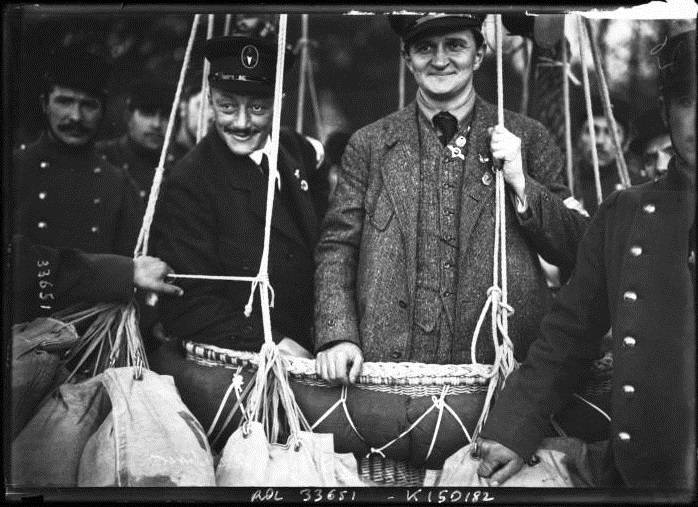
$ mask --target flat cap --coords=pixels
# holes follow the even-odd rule
[[[203,52],[210,63],[209,82],[210,86],[224,91],[231,92],[273,94],[276,74],[277,44],[275,40],[259,37],[237,36],[226,36],[208,39]],[[293,53],[286,47],[284,70],[286,74],[292,67],[294,62]]]
[[[635,123],[637,134],[629,146],[630,150],[638,154],[642,153],[649,142],[653,139],[662,135],[670,133],[668,127],[664,122],[662,118],[660,109],[656,107],[648,110],[641,114],[634,123]]]
[[[696,30],[692,29],[667,38],[664,42],[652,50],[652,54],[657,56],[658,62],[659,78],[658,82],[660,94],[667,96],[680,96],[691,92],[695,93],[696,79]]]
[[[107,88],[112,69],[111,63],[97,55],[78,48],[60,47],[53,50],[49,55],[47,68],[43,76],[45,81],[49,85],[56,85],[63,86],[97,96],[103,100],[109,92]]]
[[[170,82],[154,78],[143,78],[131,83],[128,93],[128,104],[130,109],[138,109],[144,111],[156,111],[167,112],[171,109],[176,91],[176,85]]]
[[[470,28],[475,30],[479,34],[480,38],[479,43],[483,41],[481,32],[484,16],[474,13],[457,13],[449,14],[442,13],[425,15],[415,14],[391,14],[389,17],[389,22],[392,29],[406,42],[413,40],[415,37],[426,32],[451,29],[455,30],[459,29]]]

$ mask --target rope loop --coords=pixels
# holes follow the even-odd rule
[[[378,454],[383,458],[385,459],[386,457],[382,450],[378,448],[374,448],[372,447],[370,451],[366,456],[367,457],[372,456],[370,455]]]
[[[275,292],[270,283],[268,273],[259,273],[252,282],[249,298],[244,311],[244,315],[249,318],[251,316],[255,291],[260,284],[260,290],[268,290],[270,295],[270,300],[269,304],[270,308],[274,308],[275,296]]]

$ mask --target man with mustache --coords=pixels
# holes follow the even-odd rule
[[[128,171],[139,187],[139,195],[146,205],[155,172],[160,158],[176,88],[173,84],[152,78],[145,78],[134,82],[130,87],[127,108],[123,113],[127,129],[125,134],[118,138],[97,143],[97,148],[109,162]],[[176,147],[172,141],[164,165],[169,168],[177,159]]]
[[[13,174],[15,193],[15,232],[22,234],[36,244],[60,248],[77,248],[89,253],[113,253],[132,256],[143,215],[137,187],[126,171],[103,160],[95,149],[94,140],[101,122],[108,92],[107,87],[111,65],[97,55],[72,48],[60,48],[51,55],[49,67],[44,75],[44,89],[40,99],[46,118],[46,129],[34,144],[20,146],[13,154]]]
[[[255,276],[259,269],[264,243],[268,165],[272,120],[277,44],[269,39],[243,36],[210,38],[205,47],[205,55],[210,63],[208,99],[213,116],[213,128],[171,171],[164,187],[154,222],[159,239],[156,253],[179,273],[200,275]],[[309,182],[318,165],[314,148],[304,137],[290,130],[281,129],[278,164],[281,182],[274,199],[269,252],[269,279],[275,295],[271,314],[272,336],[284,352],[307,356],[312,346],[313,284],[313,255],[322,210],[315,207]],[[185,295],[180,298],[161,298],[160,315],[168,335],[236,350],[258,351],[264,341],[261,306],[257,291],[250,317],[244,315],[251,288],[250,282],[199,280],[181,280]],[[285,70],[290,70],[292,54],[287,52]]]
[[[582,214],[566,205],[569,192],[562,181],[563,159],[553,139],[540,123],[507,110],[503,127],[497,126],[497,108],[478,97],[473,85],[473,75],[484,59],[483,16],[466,14],[391,15],[391,25],[403,41],[403,57],[418,86],[417,99],[403,109],[355,132],[346,146],[335,192],[325,219],[317,251],[315,327],[316,331],[317,373],[331,382],[355,383],[364,360],[450,364],[470,363],[473,332],[493,279],[492,253],[495,235],[495,159],[501,161],[506,187],[506,213],[509,303],[516,309],[509,322],[515,357],[522,360],[551,298],[538,256],[566,270],[572,267],[577,244],[588,222]],[[474,356],[479,363],[492,363],[495,355],[488,326],[483,327]]]
[[[695,495],[696,443],[695,379],[696,341],[695,328],[696,96],[696,34],[694,18],[691,29],[675,25],[658,49],[660,105],[675,151],[666,174],[653,181],[614,193],[602,203],[579,247],[576,270],[568,284],[562,288],[552,310],[543,321],[538,339],[531,347],[526,361],[508,379],[482,431],[480,475],[493,485],[504,484],[539,447],[550,417],[569,399],[606,331],[612,326],[614,363],[611,431],[605,456],[600,462],[591,461],[598,487],[639,488],[660,488],[663,498],[682,501]]]

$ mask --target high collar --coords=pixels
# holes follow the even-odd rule
[[[695,183],[691,181],[685,173],[678,168],[676,157],[673,157],[669,163],[667,174],[665,177],[668,187],[674,190],[685,190],[695,194],[696,192]]]
[[[58,158],[67,159],[80,159],[90,155],[93,151],[94,145],[93,139],[84,145],[75,147],[68,145],[57,139],[46,129],[41,135],[39,142],[44,148],[48,154]]]
[[[474,106],[476,98],[476,94],[473,89],[466,99],[460,104],[452,108],[446,110],[437,108],[428,103],[421,90],[418,90],[416,96],[416,102],[420,111],[431,121],[436,114],[442,111],[446,111],[455,116],[458,121],[459,128],[463,126],[465,120],[471,116]]]
[[[135,142],[126,134],[121,138],[121,143],[126,149],[134,154],[138,157],[150,163],[150,165],[156,166],[159,161],[161,150],[150,150],[143,147]]]

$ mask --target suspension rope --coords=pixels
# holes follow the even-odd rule
[[[584,18],[584,23],[592,51],[592,54],[598,80],[597,84],[601,97],[605,116],[610,127],[616,155],[616,163],[619,179],[624,188],[628,188],[631,183],[620,140],[617,123],[612,110],[605,70],[601,60],[598,42],[594,36],[591,23],[588,18]]]
[[[405,103],[405,97],[406,75],[406,65],[404,59],[402,55],[403,47],[402,40],[400,40],[399,75],[399,93],[398,110],[404,109]]]
[[[563,94],[565,121],[565,140],[566,170],[568,183],[568,187],[572,196],[574,196],[574,178],[572,148],[571,115],[570,92],[570,88],[568,76],[570,74],[569,51],[566,34],[565,32],[567,16],[565,16],[563,23],[562,54],[563,60],[563,65],[562,69],[563,75]]]
[[[584,31],[581,16],[577,14],[577,29],[578,33],[579,47],[582,69],[584,88],[584,93],[590,142],[593,169],[597,202],[600,205],[602,201],[602,193],[600,179],[598,155],[596,144],[596,138],[593,120],[593,114],[589,78],[584,45]],[[588,206],[589,203],[584,203]]]
[[[232,14],[229,13],[225,15],[224,34],[224,36],[228,36],[230,33],[232,18]]]
[[[301,39],[299,42],[300,57],[299,82],[297,107],[296,120],[296,130],[299,134],[303,132],[304,118],[304,105],[307,74],[308,52],[308,36],[309,14],[302,14],[301,21]]]
[[[210,63],[208,59],[204,57],[203,72],[201,90],[201,99],[199,111],[199,115],[197,125],[196,141],[197,143],[207,134],[208,126],[206,119],[208,115],[208,102],[207,98],[208,94],[209,86],[208,76],[210,68]],[[207,35],[207,40],[211,39],[213,35],[214,23],[214,14],[208,14]]]

